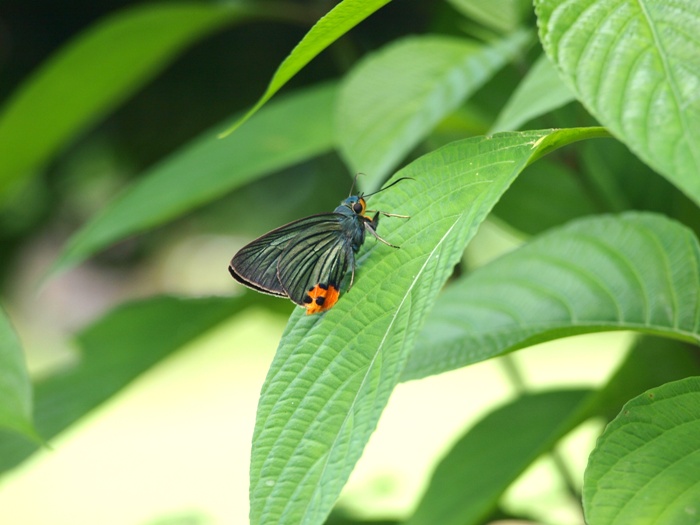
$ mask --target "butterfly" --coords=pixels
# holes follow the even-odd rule
[[[380,215],[391,217],[408,218],[407,216],[378,211],[370,218],[365,198],[384,190],[407,178],[400,178],[383,189],[368,195],[351,195],[340,203],[333,212],[314,215],[289,223],[265,234],[240,249],[229,263],[229,271],[236,281],[259,292],[288,298],[311,314],[323,312],[334,306],[339,299],[341,283],[347,272],[351,271],[349,289],[353,284],[355,269],[355,256],[364,242],[366,232],[390,247],[399,248],[381,238],[376,232]]]

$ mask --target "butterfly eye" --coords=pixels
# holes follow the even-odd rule
[[[358,202],[354,204],[352,210],[353,208],[354,213],[358,214],[362,214],[364,210],[364,206],[363,202],[359,201]]]

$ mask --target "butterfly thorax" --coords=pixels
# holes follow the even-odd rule
[[[333,212],[343,216],[342,227],[346,237],[352,246],[353,252],[357,253],[364,242],[365,238],[365,224],[373,222],[371,218],[365,215],[366,205],[364,198],[360,196],[350,196],[342,202]]]

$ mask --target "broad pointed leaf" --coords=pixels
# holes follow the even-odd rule
[[[257,119],[229,141],[217,139],[217,131],[209,131],[188,146],[157,165],[133,184],[72,238],[52,268],[53,273],[73,266],[113,243],[132,235],[162,224],[222,195],[251,180],[329,150],[333,146],[330,116],[336,91],[335,84],[324,84],[281,99],[261,112]],[[302,120],[307,123],[303,126],[297,124]]]
[[[33,74],[11,97],[0,112],[0,199],[18,181],[34,172],[81,131],[120,103],[164,68],[182,49],[207,33],[246,16],[251,9],[227,4],[177,3],[138,6],[112,15],[92,26],[64,47]]]
[[[700,342],[700,243],[689,229],[660,215],[641,213],[628,213],[617,216],[605,216],[583,219],[545,234],[519,249],[472,273],[447,289],[424,327],[404,372],[404,379],[418,378],[456,368],[540,342],[570,335],[609,330],[637,330],[652,334],[659,334],[696,344]]]
[[[402,248],[396,249],[368,240],[369,248],[362,252],[353,288],[342,295],[336,307],[321,315],[305,316],[299,308],[292,317],[263,386],[254,435],[251,471],[251,521],[252,525],[279,523],[322,524],[360,455],[398,379],[421,322],[479,224],[524,166],[544,152],[572,141],[601,135],[600,128],[583,129],[502,134],[487,138],[481,137],[455,142],[418,159],[395,176],[413,177],[370,199],[369,207],[412,216],[409,220],[385,217],[380,225],[381,235]]]
[[[314,58],[336,40],[373,13],[391,1],[389,0],[343,0],[316,23],[278,68],[270,82],[266,91],[253,108],[220,135],[227,136],[245,122],[255,113],[298,72]]]
[[[0,308],[0,427],[20,433],[33,440],[37,439],[32,420],[32,388],[25,365],[23,351],[18,338],[8,318],[2,308]]]
[[[341,152],[353,171],[368,174],[360,182],[373,190],[398,163],[443,119],[525,47],[530,40],[527,32],[518,32],[491,45],[478,44],[464,39],[444,36],[421,36],[405,38],[368,57],[354,69],[342,86],[338,101],[336,131]]]
[[[700,23],[697,0],[579,0],[535,0],[540,37],[545,49],[579,99],[596,118],[643,160],[681,189],[696,202],[700,203],[700,74],[700,42],[697,38]]]
[[[618,416],[606,429],[590,457],[584,480],[583,500],[587,523],[591,525],[646,524],[664,523],[682,525],[697,524],[700,511],[700,389],[700,377],[690,377],[649,390],[626,404]]]

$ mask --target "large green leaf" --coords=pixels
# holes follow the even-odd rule
[[[353,171],[368,174],[361,182],[366,186],[374,189],[396,165],[409,152],[445,117],[488,80],[531,40],[527,32],[518,32],[491,45],[478,44],[464,39],[444,36],[419,36],[405,38],[366,58],[346,77],[338,98],[336,131],[341,152]]]
[[[580,407],[591,392],[586,390],[554,391],[525,395],[490,413],[462,436],[436,467],[429,485],[414,514],[405,524],[410,525],[479,525],[496,509],[499,500],[505,491],[538,457],[547,452],[566,434],[582,421]]]
[[[556,69],[544,53],[538,59],[515,90],[490,130],[491,133],[499,131],[516,130],[525,123],[534,118],[541,116],[570,102],[575,100],[573,93],[561,79]]]
[[[78,366],[39,381],[35,386],[35,417],[37,429],[44,438],[50,439],[108,399],[131,382],[183,346],[238,312],[261,299],[251,294],[236,298],[214,297],[210,298],[190,299],[164,296],[122,305],[82,331],[76,339],[82,351],[81,360]],[[37,450],[36,446],[7,434],[0,434],[0,473],[18,464]],[[282,301],[267,298],[273,308],[289,307]]]
[[[680,188],[696,202],[700,203],[700,65],[700,41],[696,36],[700,27],[697,0],[579,0],[535,0],[536,10],[539,20],[540,36],[545,50],[579,98],[593,115],[642,159]]]
[[[25,365],[23,351],[18,338],[12,327],[10,322],[2,308],[0,308],[0,427],[12,430],[32,439],[36,439],[36,434],[32,421],[32,388]]]
[[[418,378],[456,368],[540,342],[569,335],[608,330],[633,330],[662,335],[697,344],[700,340],[700,249],[699,241],[690,230],[660,215],[640,213],[627,213],[617,216],[606,216],[583,219],[545,234],[519,249],[476,271],[449,287],[442,295],[424,328],[404,370],[404,379]]]
[[[35,171],[83,129],[104,115],[153,77],[186,46],[203,35],[245,16],[251,9],[229,4],[178,3],[137,6],[108,17],[84,32],[54,55],[15,92],[0,112],[0,198],[18,181]]]
[[[255,113],[298,72],[314,58],[336,40],[373,13],[392,0],[343,0],[317,22],[279,66],[265,92],[255,105],[246,114],[227,129],[221,136],[227,136],[245,122]]]
[[[573,141],[601,135],[600,128],[500,134],[458,141],[422,157],[395,175],[413,177],[370,199],[370,207],[412,216],[409,220],[387,218],[382,220],[381,235],[402,248],[396,249],[369,241],[370,247],[361,255],[353,288],[328,313],[307,317],[300,308],[292,316],[265,382],[260,399],[253,444],[251,472],[251,523],[255,525],[277,523],[322,524],[362,451],[398,379],[420,324],[461,255],[465,246],[496,201],[525,166],[546,151]]]
[[[217,130],[210,131],[153,168],[118,197],[70,240],[51,271],[56,272],[76,264],[111,244],[126,237],[164,223],[222,195],[253,179],[319,154],[332,148],[331,116],[336,90],[335,84],[323,84],[281,99],[263,110],[258,117],[229,141],[217,139]],[[304,126],[297,125],[301,121],[306,122]]]
[[[700,377],[693,377],[666,384],[648,391],[626,404],[618,416],[606,429],[590,457],[584,480],[583,500],[587,523],[591,525],[654,524],[696,525],[700,514],[700,402]]]

